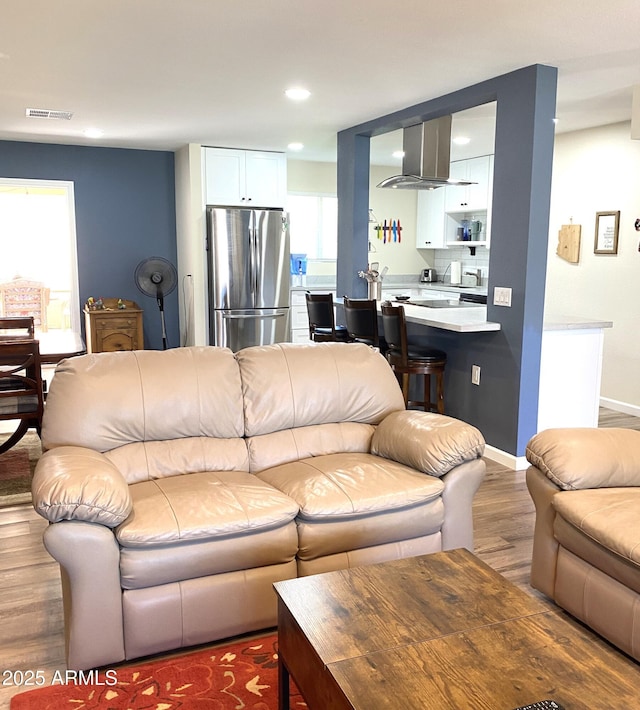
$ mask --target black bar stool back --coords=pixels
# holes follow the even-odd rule
[[[378,324],[377,301],[366,299],[352,299],[344,296],[344,308],[346,327],[351,340],[364,343],[378,348],[382,354],[387,351],[387,343],[384,337],[380,336],[378,328]]]
[[[333,299],[332,294],[314,294],[306,292],[306,301],[309,324],[309,339],[315,342],[337,341],[346,342],[350,339],[345,325],[340,325],[336,326]]]
[[[389,303],[383,303],[382,308],[382,314],[383,326],[388,347],[386,357],[397,376],[402,388],[406,407],[417,406],[423,407],[427,411],[435,411],[444,415],[444,373],[446,362],[446,352],[437,349],[413,346],[408,343],[404,308],[400,306],[393,306]],[[410,375],[424,375],[424,393],[422,401],[410,400],[409,393]],[[431,398],[431,375],[435,376],[436,386],[436,394],[435,403]]]

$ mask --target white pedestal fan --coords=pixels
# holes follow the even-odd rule
[[[149,257],[138,264],[135,271],[135,281],[137,286],[142,293],[150,297],[155,297],[159,308],[161,319],[163,349],[167,350],[167,341],[164,314],[164,297],[173,291],[177,285],[177,270],[167,259],[160,257]]]

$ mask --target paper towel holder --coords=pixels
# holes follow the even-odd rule
[[[450,281],[451,285],[460,285],[462,280],[461,261],[452,261],[450,264]]]

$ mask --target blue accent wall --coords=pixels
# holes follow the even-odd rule
[[[446,413],[479,427],[489,445],[516,456],[523,456],[527,442],[537,429],[538,399],[554,131],[557,70],[551,66],[533,65],[348,129],[338,134],[338,240],[337,293],[364,297],[364,282],[353,273],[367,262],[368,237],[369,151],[362,145],[373,136],[492,101],[497,101],[491,242],[488,291],[488,320],[501,323],[500,332],[459,334],[432,328],[411,326],[409,330],[412,340],[444,349],[448,356],[445,379]],[[494,306],[491,301],[495,285],[512,288],[512,308]],[[471,364],[481,365],[481,385],[471,385]]]
[[[156,300],[141,293],[135,284],[134,271],[139,262],[150,256],[163,257],[177,265],[174,161],[174,154],[170,152],[0,141],[0,177],[11,178],[73,181],[74,185],[80,301],[82,306],[88,297],[118,297],[136,301],[144,311],[143,319],[145,348],[162,349],[161,321]],[[165,319],[169,347],[179,347],[178,306],[178,288],[165,299]]]

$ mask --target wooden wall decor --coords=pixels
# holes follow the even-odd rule
[[[578,263],[579,259],[581,231],[581,225],[568,224],[570,225],[562,225],[558,235],[558,240],[557,255],[563,259],[571,263]]]

